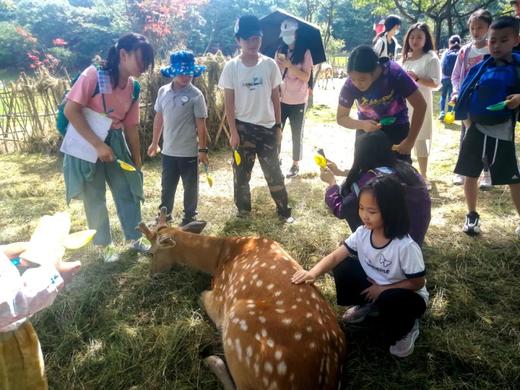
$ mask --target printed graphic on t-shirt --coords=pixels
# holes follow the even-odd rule
[[[470,69],[475,65],[482,61],[482,60],[484,57],[484,55],[477,55],[477,56],[469,58],[467,63],[468,69]]]
[[[263,78],[261,77],[256,77],[256,76],[251,79],[251,80],[243,82],[243,84],[242,85],[246,87],[250,90],[256,90],[258,87],[263,85]]]
[[[384,254],[380,252],[379,254],[378,252],[376,259],[373,259],[367,256],[366,261],[368,265],[369,266],[376,271],[383,274],[389,274],[390,270],[388,267],[392,264],[392,261],[385,258]]]
[[[382,97],[374,99],[368,98],[366,96],[362,96],[359,100],[358,111],[363,114],[365,118],[366,118],[378,121],[381,117],[381,113],[385,112],[387,116],[395,116],[402,111],[402,107],[399,101],[395,97],[395,92],[392,88],[388,94]]]

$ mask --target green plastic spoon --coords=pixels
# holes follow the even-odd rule
[[[380,119],[379,123],[381,126],[385,126],[392,125],[396,120],[396,118],[394,117],[385,117]]]
[[[487,110],[492,111],[500,111],[505,109],[510,100],[506,100],[486,107]]]

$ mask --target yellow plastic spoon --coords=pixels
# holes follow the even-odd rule
[[[314,160],[317,165],[321,168],[326,168],[327,164],[327,160],[323,155],[316,153],[314,156]]]
[[[234,159],[237,166],[239,166],[241,163],[241,157],[238,151],[236,150],[238,149],[234,149],[233,152]]]
[[[207,182],[210,188],[213,184],[213,179],[211,175],[208,172],[208,165],[206,164],[204,164],[204,169],[206,176]]]
[[[75,250],[80,248],[84,246],[90,242],[93,238],[96,233],[96,230],[90,229],[69,234],[63,241],[63,245],[65,249],[71,250]]]
[[[123,170],[131,172],[136,171],[136,168],[130,164],[127,163],[119,159],[116,159],[116,161]]]

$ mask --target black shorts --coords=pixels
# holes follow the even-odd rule
[[[455,173],[464,176],[475,178],[479,177],[486,161],[489,166],[492,185],[498,185],[513,184],[520,183],[520,175],[514,141],[510,141],[500,140],[484,134],[477,130],[475,126],[471,126],[466,132],[465,136],[462,142],[461,148],[455,169]],[[485,142],[485,154],[483,152]]]

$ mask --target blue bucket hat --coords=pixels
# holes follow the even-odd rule
[[[161,68],[161,72],[163,76],[171,78],[180,75],[186,75],[195,77],[199,77],[206,69],[206,66],[198,65],[195,64],[195,59],[193,53],[190,51],[183,51],[175,51],[170,54],[170,66],[168,66]]]

